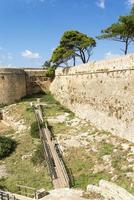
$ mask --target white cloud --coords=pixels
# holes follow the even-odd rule
[[[98,0],[97,5],[99,7],[102,9],[105,9],[105,0]]]
[[[109,50],[106,54],[105,52],[105,59],[110,59],[118,57],[120,55],[114,54],[110,51]]]
[[[134,0],[127,0],[130,5],[134,4]]]
[[[39,53],[35,53],[29,50],[25,50],[25,51],[21,53],[22,57],[33,59],[37,59],[41,57],[40,56]]]

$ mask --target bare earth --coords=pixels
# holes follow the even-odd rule
[[[0,121],[0,133],[1,135],[4,131],[5,132],[9,130],[9,126],[5,123],[6,122]]]

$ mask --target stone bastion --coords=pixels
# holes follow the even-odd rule
[[[27,95],[35,94],[44,91],[48,90],[51,81],[50,79],[46,77],[46,70],[40,69],[24,69],[6,68],[0,68],[0,105],[10,104],[13,103],[18,100]]]
[[[15,102],[15,101],[20,99],[20,98],[25,96],[26,94],[26,83],[25,74],[24,70],[20,69],[15,69],[1,68],[0,71],[0,104],[7,104]]]
[[[68,68],[60,68],[56,70],[56,76],[50,87],[50,90],[57,100],[62,104],[67,107],[75,113],[79,117],[91,122],[100,129],[108,131],[134,142],[134,53],[126,56],[121,56],[113,59],[94,62],[92,62],[74,67]]]

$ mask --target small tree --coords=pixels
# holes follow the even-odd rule
[[[42,66],[43,68],[47,68],[51,67],[51,61],[50,60],[46,60]]]
[[[10,138],[2,136],[0,136],[0,160],[10,155],[15,149],[17,145],[16,141]]]
[[[51,61],[57,65],[59,65],[63,63],[66,65],[68,65],[67,62],[70,58],[71,59],[74,54],[74,52],[66,47],[61,45],[59,45],[53,52],[51,59]]]
[[[125,48],[123,50],[124,54],[127,54],[129,45],[130,45],[130,43],[134,42],[134,5],[131,11],[130,15],[126,16],[120,16],[117,23],[112,24],[111,26],[106,29],[102,30],[102,35],[101,35],[96,38],[101,39],[111,39],[115,41],[121,42],[125,44]]]
[[[52,79],[53,80],[55,76],[55,71],[57,67],[57,65],[52,63],[52,61],[50,60],[46,60],[48,61],[44,61],[46,62],[42,65],[43,69],[47,70],[46,75],[46,77],[48,77]]]
[[[80,58],[83,63],[87,63],[89,60],[92,53],[92,49],[96,46],[96,42],[95,41],[92,37],[88,37],[87,35],[82,33],[78,31],[72,30],[68,31],[66,31],[63,35],[61,39],[60,44],[54,51],[51,58],[51,61],[54,63],[60,64],[63,63],[67,65],[67,62],[72,59],[73,59],[73,63],[75,67],[76,61],[76,57]]]

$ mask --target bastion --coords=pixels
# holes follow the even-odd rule
[[[22,97],[26,96],[26,83],[25,74],[24,70],[20,69],[15,69],[1,68],[0,71],[0,104],[7,104],[15,102],[15,101],[20,99]]]
[[[27,69],[29,68],[24,69],[4,68],[0,68],[0,105],[4,105],[13,103],[28,95],[39,93],[43,91],[49,90],[48,89],[51,82],[51,79],[46,76],[46,70],[41,69],[37,68],[31,69],[33,68]]]
[[[67,107],[75,113],[79,117],[91,122],[100,129],[111,132],[116,135],[120,136],[133,142],[134,142],[134,54],[130,54],[130,55],[118,57],[113,59],[94,62],[92,62],[74,67],[68,68],[58,68],[56,71],[56,76],[53,82],[50,87],[51,92],[60,103]]]

